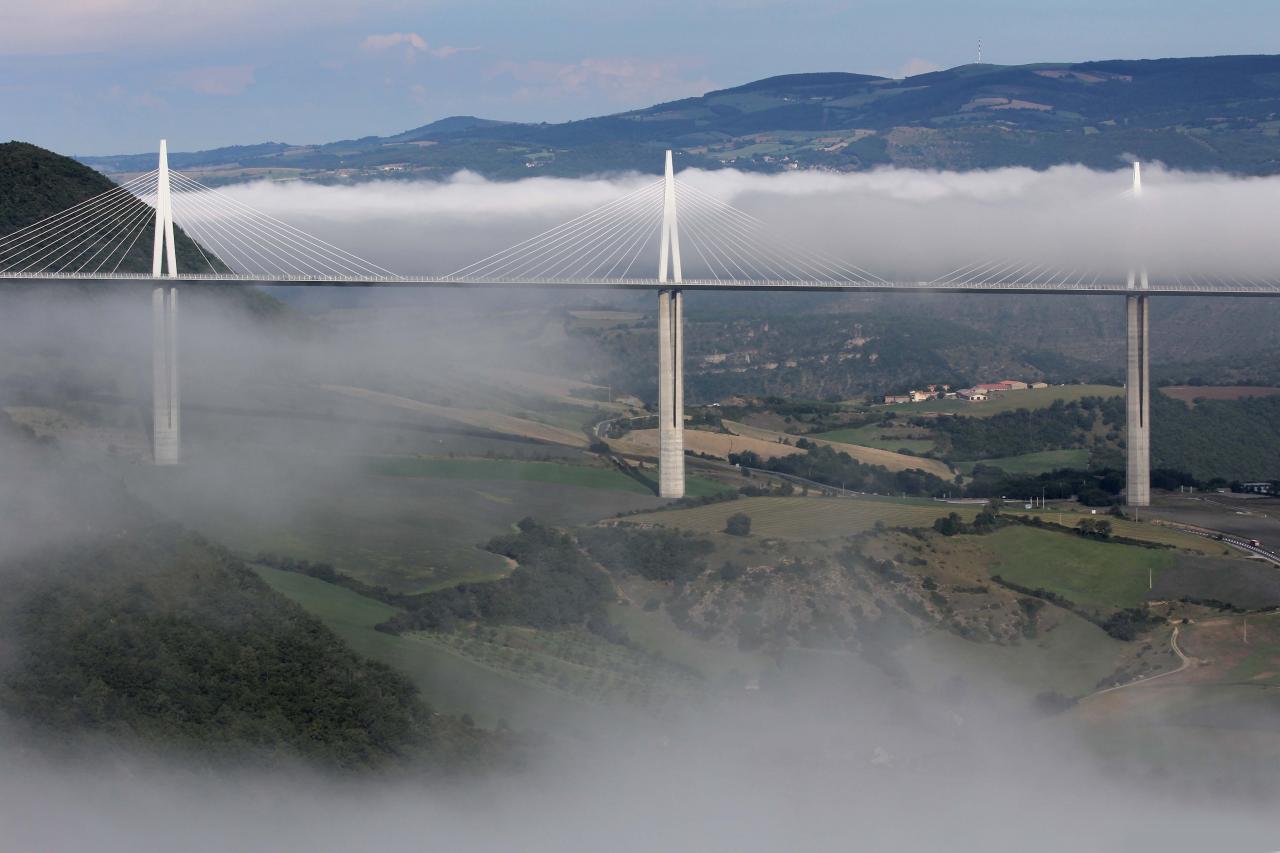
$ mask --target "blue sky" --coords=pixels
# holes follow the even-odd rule
[[[1274,0],[1077,0],[1071,3],[1030,0],[773,0],[680,0],[492,2],[381,0],[294,0],[38,0],[5,12],[0,32],[0,137],[28,140],[66,153],[99,154],[154,150],[156,138],[167,136],[174,151],[262,141],[315,142],[397,132],[449,115],[472,114],[501,119],[557,121],[624,110],[781,73],[840,70],[899,76],[972,61],[981,37],[986,61],[998,63],[1280,52],[1280,4]]]

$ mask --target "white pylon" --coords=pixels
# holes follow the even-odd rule
[[[671,280],[676,283],[682,282],[682,274],[675,194],[675,188],[672,150],[667,150],[665,156],[664,195],[664,204],[660,251],[659,282],[667,282],[669,267],[671,274]]]
[[[161,281],[153,289],[153,459],[156,465],[173,465],[180,463],[180,399],[177,357],[177,287],[162,283],[163,277],[176,278],[177,270],[166,140],[161,140],[160,145],[153,254],[152,277]]]
[[[152,276],[157,278],[162,275],[162,260],[167,261],[168,277],[177,276],[176,253],[171,203],[170,179],[167,154],[167,141],[161,139],[160,143],[153,255]]]
[[[685,493],[683,430],[683,300],[679,286],[659,290],[659,496],[666,498],[682,498]],[[672,152],[668,150],[665,157],[664,202],[658,278],[660,282],[678,285],[682,280]]]
[[[1150,403],[1149,380],[1149,297],[1138,292],[1149,289],[1147,269],[1140,259],[1128,274],[1127,288],[1135,293],[1126,297],[1127,356],[1126,397],[1127,438],[1126,443],[1126,504],[1132,507],[1142,507],[1150,505]],[[1141,162],[1133,163],[1133,192],[1135,197],[1142,197]]]

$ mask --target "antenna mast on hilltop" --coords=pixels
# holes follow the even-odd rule
[[[976,61],[978,65],[982,63],[982,41],[980,37],[978,41],[977,52],[977,57]]]

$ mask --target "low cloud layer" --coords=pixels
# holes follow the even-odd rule
[[[567,742],[518,771],[435,784],[405,779],[333,779],[302,773],[212,775],[157,761],[118,759],[115,766],[66,767],[21,760],[22,773],[0,777],[0,815],[14,849],[121,851],[143,849],[298,851],[362,849],[699,851],[936,850],[993,853],[1156,850],[1175,853],[1211,850],[1266,851],[1274,848],[1272,800],[1252,767],[1234,774],[1255,792],[1232,801],[1207,791],[1227,768],[1200,765],[1192,785],[1144,780],[1138,770],[1104,775],[1081,743],[1050,722],[1034,722],[982,699],[958,708],[905,697],[857,667],[831,667],[789,684],[787,695],[758,695],[691,708],[658,726],[605,726],[591,742]]]
[[[1122,280],[1133,265],[1146,265],[1153,278],[1229,276],[1280,279],[1280,246],[1271,232],[1280,206],[1280,178],[1238,178],[1145,168],[1143,196],[1134,198],[1128,167],[1106,172],[1062,165],[1045,171],[1017,168],[962,173],[889,169],[851,175],[813,172],[764,175],[734,171],[685,171],[678,179],[763,220],[772,239],[801,251],[816,249],[889,279],[931,280],[971,264],[1045,265],[1085,277]],[[304,184],[248,184],[224,191],[396,271],[411,274],[446,273],[620,197],[655,179],[648,175],[578,180],[539,177],[502,184],[461,172],[442,182],[385,182],[333,187]]]

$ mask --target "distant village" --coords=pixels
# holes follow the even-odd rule
[[[1019,380],[1007,379],[996,382],[978,384],[970,388],[952,390],[950,385],[927,385],[925,390],[912,390],[904,394],[885,395],[883,401],[885,405],[908,403],[916,403],[936,399],[957,399],[975,403],[986,401],[993,395],[1032,389],[1047,388],[1049,383],[1041,382],[1024,382]]]

